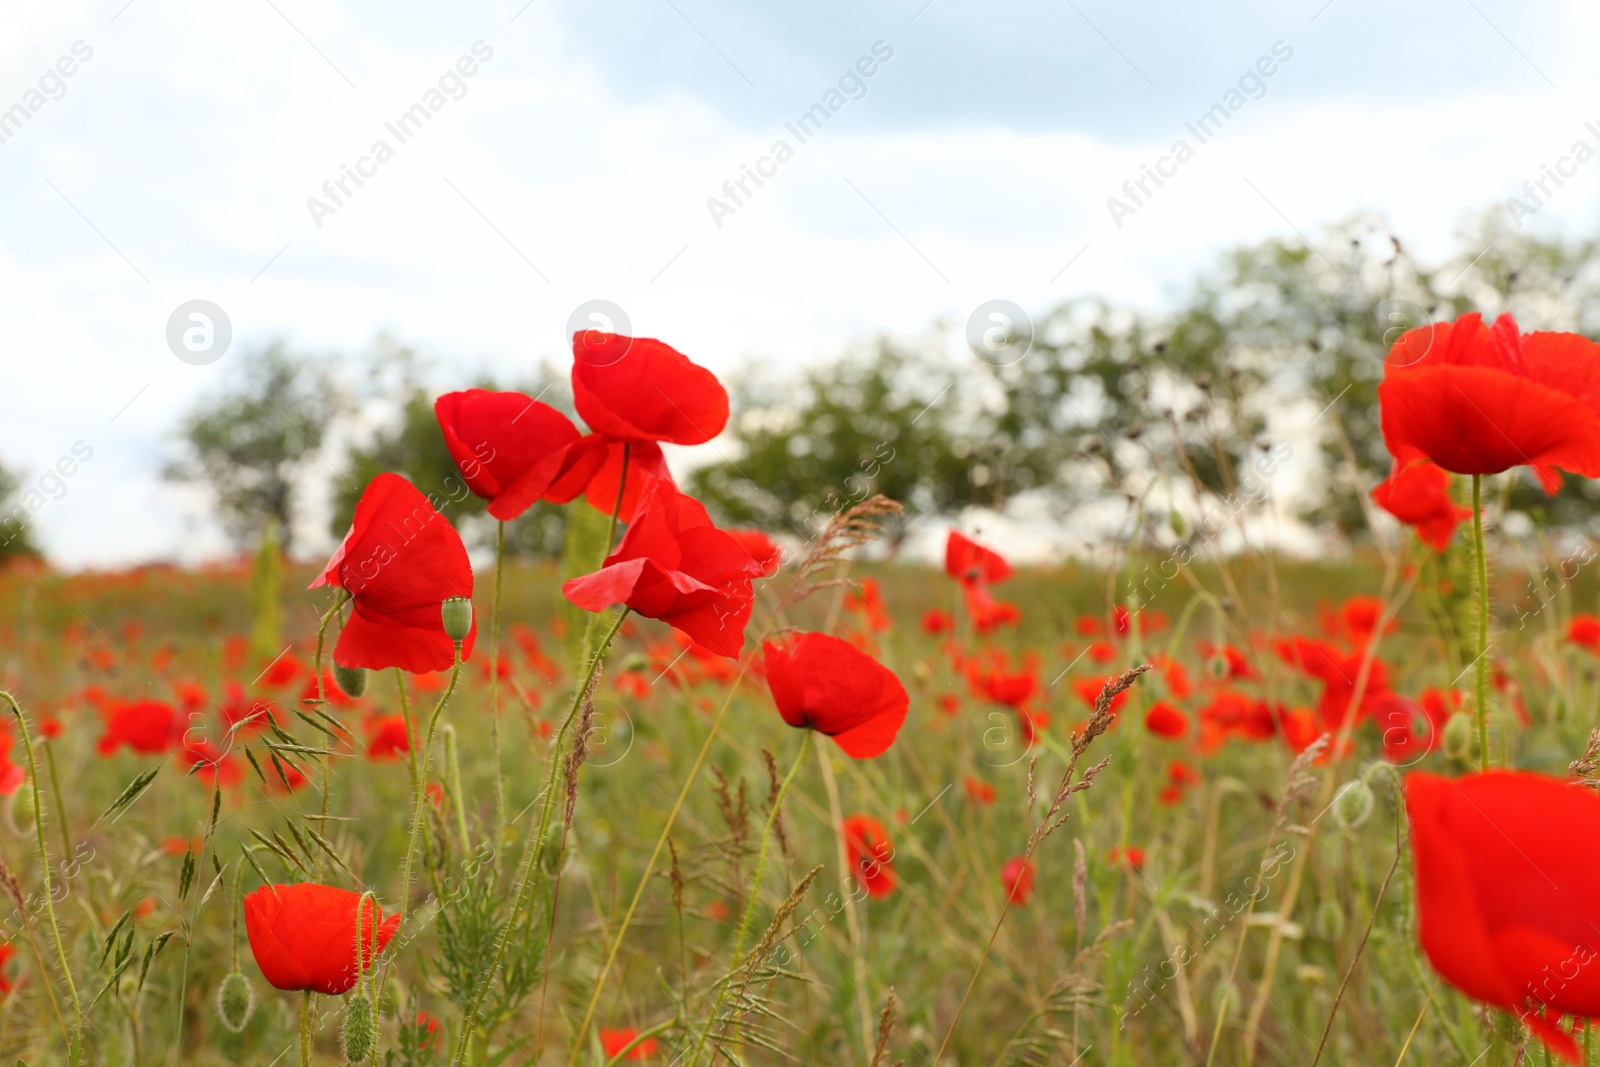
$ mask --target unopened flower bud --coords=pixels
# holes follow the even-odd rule
[[[1448,719],[1443,729],[1442,744],[1445,752],[1451,759],[1464,762],[1471,760],[1477,753],[1477,737],[1474,723],[1468,714],[1458,712]]]
[[[363,993],[357,992],[348,1003],[342,1031],[343,1051],[348,1062],[357,1063],[365,1062],[372,1053],[376,1044],[376,1019],[371,1001]]]
[[[367,673],[364,668],[356,667],[346,667],[335,663],[333,670],[335,680],[341,691],[353,698],[361,697],[365,691],[367,680]]]
[[[253,1014],[255,1003],[253,987],[242,973],[234,971],[226,975],[218,988],[216,999],[216,1010],[225,1027],[235,1033],[241,1032]]]
[[[450,597],[443,601],[441,609],[443,628],[451,640],[459,644],[465,640],[471,630],[473,622],[473,609],[471,599],[464,597]]]
[[[1207,669],[1212,678],[1219,680],[1227,678],[1230,672],[1230,666],[1225,655],[1218,654],[1211,657],[1207,663]]]
[[[11,816],[17,830],[27,832],[34,829],[37,814],[32,789],[25,785],[13,794],[11,804]]]
[[[1375,799],[1373,791],[1364,778],[1357,778],[1347,783],[1336,795],[1333,802],[1333,813],[1338,824],[1345,829],[1356,829],[1366,821],[1373,811]]]

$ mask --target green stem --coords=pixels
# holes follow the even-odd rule
[[[606,560],[611,555],[623,499],[630,460],[631,442],[624,442],[624,446],[618,490],[608,525],[608,531],[595,570],[603,568]],[[593,636],[598,623],[599,613],[592,613],[586,625],[583,646],[583,658],[580,662],[587,661],[591,652]]]
[[[426,798],[426,778],[431,758],[431,748],[439,720],[445,707],[456,689],[461,669],[461,645],[458,641],[455,645],[450,682],[431,713],[423,746],[421,762],[414,787],[413,810],[403,868],[399,910],[403,921],[409,914],[409,897],[413,864]]]
[[[500,612],[503,582],[503,569],[505,549],[505,523],[501,520],[497,525],[494,589],[491,610],[491,640],[490,685],[492,763],[494,772],[495,804],[493,825],[495,833],[493,854],[496,871],[500,866],[500,854],[504,840],[506,803],[502,761],[499,703],[498,699],[499,677]],[[467,849],[467,842],[463,840],[463,850]]]
[[[44,829],[44,810],[40,794],[38,768],[31,736],[22,709],[13,694],[0,689],[0,694],[9,704],[19,727],[29,770],[29,783],[32,794],[37,849],[43,893],[43,903],[57,957],[73,1008],[73,1025],[69,1051],[69,1062],[75,1065],[81,1061],[83,1010],[54,909],[51,869]]]
[[[1482,476],[1474,473],[1472,480],[1473,528],[1477,573],[1478,610],[1478,654],[1475,679],[1477,724],[1480,753],[1480,769],[1486,771],[1489,767],[1489,755],[1487,725],[1487,671],[1489,598],[1487,564],[1482,515]]]
[[[47,770],[49,774],[52,792],[58,814],[58,822],[62,836],[64,848],[64,856],[71,857],[73,853],[72,840],[53,752],[53,742],[46,737],[42,742]]]
[[[453,1067],[464,1064],[479,1012],[502,962],[509,937],[527,903],[527,894],[548,833],[555,806],[555,778],[560,766],[562,747],[607,650],[630,612],[625,606],[590,657],[584,677],[574,693],[572,704],[555,740],[549,760],[539,820],[530,832],[512,891],[512,909],[496,945],[494,956],[466,1009],[460,1030],[462,1035],[451,1062]]]
[[[773,830],[784,799],[806,756],[810,740],[808,729],[796,758],[783,781],[775,798],[765,826],[751,888],[738,932],[735,948],[730,959],[730,973],[739,966],[758,899]],[[705,1028],[697,1040],[690,1062],[696,1062],[726,997],[729,984],[724,981],[707,1019]]]
[[[312,1037],[311,1021],[312,1017],[312,1004],[315,994],[309,989],[303,993],[299,1027],[300,1059],[301,1067],[311,1067]]]

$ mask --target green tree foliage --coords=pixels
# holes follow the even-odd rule
[[[286,554],[290,550],[294,528],[296,483],[310,464],[329,462],[321,451],[327,430],[341,406],[338,392],[322,364],[309,356],[291,352],[279,341],[243,358],[222,391],[199,402],[183,419],[179,431],[184,453],[163,470],[169,480],[204,484],[214,496],[225,528],[241,546],[256,542],[269,518],[277,521]]]
[[[0,568],[15,559],[36,557],[40,554],[32,538],[30,523],[32,512],[19,498],[20,480],[4,466],[0,466]]]

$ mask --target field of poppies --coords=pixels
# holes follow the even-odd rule
[[[1165,555],[1133,539],[1112,558],[1015,568],[977,528],[949,532],[942,572],[889,557],[881,537],[901,505],[862,491],[819,518],[808,538],[721,527],[671,479],[660,445],[711,441],[728,421],[728,395],[714,376],[659,340],[577,334],[571,390],[585,427],[522,393],[470,389],[437,398],[437,424],[465,482],[500,523],[543,501],[571,509],[562,564],[474,563],[438,501],[397,473],[371,479],[339,550],[315,568],[261,555],[203,569],[67,575],[21,560],[0,575],[5,726],[0,731],[0,1058],[31,1064],[871,1064],[1594,1064],[1600,952],[1600,619],[1587,539],[1553,531],[1537,560],[1503,551],[1501,491],[1528,468],[1548,492],[1567,474],[1600,477],[1600,345],[1469,315],[1402,335],[1385,362],[1380,425],[1395,467],[1367,503],[1397,519],[1343,561],[1296,561],[1248,544],[1234,554],[1176,515]]]

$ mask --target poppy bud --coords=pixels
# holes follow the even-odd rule
[[[1169,511],[1169,524],[1174,534],[1180,539],[1184,539],[1187,535],[1187,525],[1186,521],[1180,512],[1175,507]]]
[[[1375,799],[1372,789],[1363,778],[1357,778],[1347,783],[1335,797],[1332,805],[1335,819],[1343,829],[1357,829],[1371,816]]]
[[[552,876],[559,875],[564,859],[563,850],[559,839],[553,835],[543,844],[540,854],[541,866],[545,873]]]
[[[442,602],[441,611],[443,627],[447,636],[458,645],[465,640],[472,628],[473,616],[472,602],[468,597],[448,597]]]
[[[11,816],[16,829],[22,832],[30,831],[34,828],[37,814],[34,801],[32,788],[19,788],[13,795],[11,803]]]
[[[348,1003],[342,1031],[343,1051],[348,1062],[357,1063],[366,1061],[373,1051],[376,1044],[376,1019],[371,1001],[365,996],[358,993]]]
[[[225,1027],[235,1033],[241,1032],[251,1018],[255,1005],[254,990],[248,979],[240,972],[234,971],[227,974],[218,988],[216,999],[216,1010]]]
[[[623,658],[618,669],[619,673],[636,672],[644,672],[649,670],[649,659],[641,652],[632,652]]]
[[[1229,663],[1224,655],[1219,654],[1211,657],[1207,664],[1208,673],[1215,679],[1221,680],[1227,678],[1229,674]]]
[[[1449,718],[1443,730],[1443,747],[1445,752],[1451,759],[1463,762],[1471,760],[1477,751],[1477,739],[1474,722],[1467,713],[1456,713]]]
[[[335,680],[341,691],[353,698],[361,697],[365,691],[367,679],[367,674],[365,668],[355,667],[346,667],[335,663],[333,670]]]

